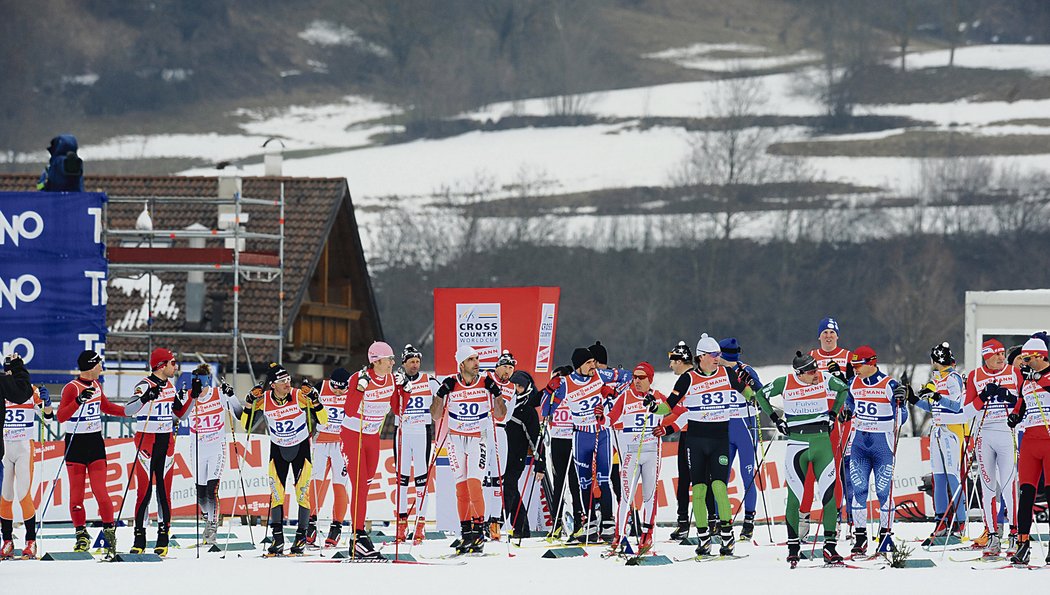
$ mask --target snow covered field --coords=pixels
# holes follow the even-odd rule
[[[925,552],[914,542],[912,559],[929,559],[937,565],[933,568],[881,569],[878,562],[857,562],[864,570],[808,568],[820,564],[804,561],[793,571],[784,560],[786,547],[772,546],[765,526],[758,526],[755,533],[758,544],[737,544],[737,554],[749,556],[743,560],[697,563],[689,561],[654,567],[626,567],[621,559],[601,559],[601,548],[590,548],[586,558],[542,559],[546,546],[540,539],[524,540],[522,549],[489,542],[484,550],[497,555],[467,559],[461,566],[320,563],[334,554],[329,549],[322,558],[316,549],[300,559],[261,559],[259,551],[230,552],[226,560],[221,553],[202,553],[198,561],[195,549],[173,549],[164,563],[112,564],[29,561],[0,563],[0,582],[4,593],[75,593],[79,595],[137,593],[163,595],[199,591],[210,593],[292,593],[328,595],[341,590],[357,593],[395,593],[410,592],[458,595],[469,593],[566,593],[585,589],[587,593],[647,593],[667,591],[753,593],[825,593],[851,591],[859,593],[909,593],[933,589],[939,592],[1015,592],[1045,585],[1045,575],[1012,569],[999,571],[971,570],[971,563],[953,561],[948,557],[975,557],[970,551]],[[666,541],[671,528],[658,528],[655,552],[673,559],[691,557],[693,548]],[[411,552],[420,562],[450,552],[450,538],[428,540]],[[898,541],[927,536],[932,526],[925,524],[898,523],[895,527]],[[131,540],[131,528],[121,528],[118,533],[119,549],[125,552]],[[70,550],[72,539],[45,541],[45,549]],[[1032,563],[1041,564],[1047,549],[1039,544],[1033,548]],[[236,540],[248,542],[248,530],[237,526]],[[775,541],[786,539],[783,526],[772,528]],[[192,533],[194,528],[183,526],[178,532]],[[840,540],[839,550],[848,550],[849,544]],[[392,553],[393,546],[388,544],[383,553]],[[999,564],[978,564],[991,569]]]

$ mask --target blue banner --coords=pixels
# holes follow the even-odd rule
[[[85,349],[103,350],[106,330],[106,282],[108,269],[103,240],[104,217],[103,206],[107,199],[105,193],[0,192],[0,346],[4,355],[17,351],[24,359],[35,383],[66,383],[70,378],[66,370],[75,370],[77,356]]]

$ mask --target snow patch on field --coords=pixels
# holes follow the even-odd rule
[[[387,57],[391,54],[388,49],[378,44],[368,41],[352,29],[344,25],[322,20],[315,20],[308,25],[306,29],[300,32],[297,36],[309,43],[325,47],[341,46],[353,48],[382,57]]]
[[[793,54],[783,55],[770,54],[769,50],[762,46],[733,43],[698,43],[686,47],[672,48],[658,52],[645,54],[641,57],[657,60],[668,61],[684,68],[717,72],[740,72],[771,69],[804,64],[813,62],[821,58],[817,52],[804,51]],[[725,54],[737,54],[728,56]]]
[[[1004,69],[1021,69],[1030,71],[1035,74],[1044,75],[1050,74],[1050,45],[1005,45],[981,45],[957,48],[954,57],[954,66],[965,68]],[[926,68],[947,67],[949,63],[949,50],[936,50],[932,51],[912,53],[907,56],[906,63],[909,68]]]

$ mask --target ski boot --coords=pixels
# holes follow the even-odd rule
[[[140,554],[145,553],[147,545],[146,538],[146,528],[137,526],[134,529],[134,537],[133,544],[130,550],[130,554]]]
[[[350,550],[350,554],[351,558],[360,559],[371,559],[380,560],[385,559],[383,555],[376,550],[367,532],[363,530],[356,530]]]
[[[678,519],[676,529],[671,532],[670,537],[671,540],[679,541],[687,538],[690,530],[690,524],[688,520]]]
[[[1030,540],[1028,535],[1021,535],[1019,538],[1018,545],[1016,550],[1009,560],[1010,564],[1020,566],[1027,566],[1030,561]]]
[[[299,527],[295,533],[292,545],[290,549],[290,555],[297,556],[303,555],[308,544],[306,531]]]
[[[426,520],[422,517],[418,517],[413,534],[413,545],[419,545],[426,539]]]
[[[711,532],[705,528],[703,529],[698,529],[698,543],[695,551],[696,557],[705,556],[711,556]]]
[[[854,535],[854,544],[851,550],[851,557],[854,558],[866,555],[868,546],[867,531],[864,527],[855,528]]]
[[[755,512],[746,512],[743,521],[739,540],[743,541],[750,541],[753,537]]]
[[[921,543],[922,547],[929,547],[932,545],[938,544],[939,539],[941,544],[946,544],[949,533],[949,525],[942,520],[938,522],[933,532]]]
[[[488,522],[488,529],[487,534],[489,541],[498,542],[501,540],[501,524],[498,518],[490,518]]]
[[[825,532],[825,537],[823,547],[823,557],[825,565],[838,565],[843,564],[843,558],[837,551],[837,541],[835,538],[834,532]]]
[[[282,525],[271,525],[272,532],[271,539],[271,543],[267,548],[268,555],[273,556],[283,556],[285,540]]]
[[[76,528],[74,552],[86,552],[89,550],[91,543],[90,537],[85,527],[81,526]]]
[[[877,552],[884,553],[895,552],[897,549],[892,538],[892,531],[886,528],[880,528],[878,541],[878,545],[876,549]]]
[[[796,568],[800,559],[800,542],[796,539],[788,539],[788,555],[786,559],[792,569]]]
[[[615,544],[619,543],[619,535],[614,522],[610,519],[603,521],[600,536],[600,541],[611,544]]]
[[[950,530],[950,535],[960,540],[960,542],[965,532],[965,522],[960,521],[956,521],[952,523]]]
[[[708,518],[708,524],[710,533],[712,537],[712,541],[720,543],[720,529],[721,525],[718,517]]]
[[[798,535],[801,542],[806,541],[809,535],[811,524],[810,515],[809,511],[804,513],[800,513],[798,524]]]
[[[396,530],[395,543],[399,544],[407,541],[408,522],[407,515],[399,515],[396,522]]]
[[[483,522],[474,522],[472,532],[473,538],[469,543],[465,544],[467,546],[469,553],[482,553],[485,541],[484,532],[485,527]]]
[[[25,559],[37,559],[37,548],[35,540],[26,540],[25,546],[21,552],[21,557]]]
[[[305,535],[305,540],[308,545],[313,546],[316,544],[317,536],[317,515],[310,515],[307,528]]]
[[[721,527],[719,556],[733,556],[735,547],[735,538],[732,525],[728,523]]]
[[[469,521],[461,521],[460,536],[450,544],[450,547],[457,551],[455,553],[466,553],[462,549],[462,545],[469,537],[472,530],[472,523]]]
[[[1012,555],[1017,550],[1019,541],[1018,534],[1016,528],[1012,527],[1011,528],[1008,535],[1007,553]]]
[[[158,523],[158,533],[155,546],[153,550],[155,554],[163,558],[167,556],[169,543],[169,527],[167,523]]]
[[[9,559],[13,557],[14,553],[14,545],[12,539],[5,539],[0,546],[0,559]]]
[[[643,554],[653,547],[653,525],[643,524],[641,527],[641,535],[639,539],[638,552],[639,556]]]
[[[1001,540],[998,535],[993,533],[988,536],[986,543],[982,551],[982,556],[987,557],[995,557],[1000,555],[1002,551]]]
[[[213,521],[207,521],[206,526],[202,535],[202,542],[206,545],[211,546],[217,544],[217,522],[212,520]]]
[[[337,547],[340,541],[342,524],[338,522],[333,521],[330,526],[329,531],[325,540],[325,545],[328,547]]]
[[[103,529],[103,537],[105,544],[104,556],[108,559],[113,558],[117,552],[117,541],[115,525],[107,524]]]

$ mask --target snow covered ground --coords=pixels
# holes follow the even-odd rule
[[[911,559],[933,560],[933,568],[888,569],[876,561],[854,563],[864,570],[811,568],[821,563],[804,561],[794,571],[783,561],[787,547],[772,546],[765,526],[756,527],[757,544],[739,543],[736,554],[748,556],[740,560],[699,563],[688,561],[653,567],[627,567],[621,559],[599,557],[603,548],[590,547],[586,558],[542,559],[547,546],[539,539],[524,540],[522,548],[489,542],[484,549],[490,556],[465,559],[462,566],[327,563],[334,551],[328,550],[323,558],[316,549],[302,558],[262,559],[259,551],[230,552],[225,560],[220,553],[202,553],[198,560],[194,549],[172,549],[168,559],[161,563],[98,564],[89,561],[71,562],[18,561],[0,563],[0,581],[4,593],[31,593],[74,592],[80,595],[136,593],[163,595],[199,590],[209,593],[287,593],[328,595],[344,588],[363,593],[415,592],[457,595],[478,592],[538,594],[560,592],[611,593],[649,593],[668,589],[744,593],[812,593],[854,591],[864,593],[916,592],[934,588],[941,592],[1017,592],[1045,584],[1044,577],[1022,570],[984,571],[1000,564],[956,562],[950,558],[974,558],[972,551],[926,552],[907,540],[923,538],[932,529],[929,524],[898,523],[894,528],[899,541],[914,549]],[[672,559],[690,558],[693,548],[667,541],[671,528],[657,530],[654,552]],[[447,538],[428,540],[411,552],[420,561],[448,564],[441,560],[427,560],[450,552]],[[72,539],[43,540],[45,550],[70,550]],[[121,528],[118,533],[119,550],[126,551],[131,539],[131,528]],[[1033,548],[1032,563],[1041,564],[1047,548],[1038,544]],[[774,541],[784,541],[786,533],[781,525],[772,528]],[[236,541],[248,542],[247,529],[235,527]],[[48,533],[70,533],[69,529],[47,529]],[[182,526],[178,531],[193,534],[194,528]],[[839,549],[848,551],[849,544],[840,540]],[[393,546],[388,544],[383,553],[392,553]],[[979,522],[970,525],[977,532]],[[193,539],[182,541],[188,547]]]
[[[234,111],[243,134],[176,134],[119,136],[80,151],[90,167],[106,168],[97,162],[108,159],[196,158],[213,162],[260,156],[263,141],[274,136],[285,144],[285,175],[313,177],[346,176],[356,203],[359,217],[366,226],[388,208],[429,208],[428,218],[448,207],[444,195],[473,195],[472,200],[492,200],[516,196],[524,185],[540,196],[634,187],[669,187],[701,134],[671,125],[640,129],[637,122],[646,117],[701,118],[718,116],[725,81],[697,81],[587,93],[573,98],[581,113],[625,121],[581,126],[474,132],[442,139],[423,139],[395,145],[376,145],[373,136],[402,130],[392,119],[402,108],[366,98],[349,96],[331,104]],[[651,54],[647,57],[710,70],[725,70],[730,62],[781,61],[750,64],[751,68],[797,65],[796,72],[748,77],[761,99],[755,113],[782,116],[814,116],[822,114],[822,105],[801,90],[815,73],[807,55],[776,56],[766,48],[740,44],[698,44]],[[992,103],[965,99],[948,103],[859,105],[857,114],[912,117],[930,123],[921,130],[963,132],[975,135],[1046,134],[1050,127],[1033,124],[1001,124],[1007,120],[1048,118],[1050,99]],[[876,194],[828,197],[851,206],[872,197],[913,196],[927,160],[902,157],[813,157],[800,160],[817,179],[880,189]],[[1037,75],[1050,74],[1050,46],[976,46],[957,49],[956,64],[963,67],[1026,69]],[[615,225],[630,230],[642,221],[657,229],[661,223],[641,214],[617,218],[617,223],[591,209],[558,214],[560,221],[579,234],[567,233],[558,240],[571,244],[575,235],[589,242],[596,227]],[[484,105],[460,116],[481,122],[510,115],[547,116],[555,113],[556,98],[540,97]],[[751,213],[734,232],[734,237],[771,238],[783,233],[783,223],[798,213]],[[873,140],[903,133],[902,129],[859,134],[815,136],[811,129],[795,125],[780,127],[766,142],[801,140]],[[993,165],[1023,175],[1050,170],[1050,155],[991,156]],[[318,20],[302,34],[317,43],[354,43],[354,33]],[[912,53],[909,58],[912,69],[946,65],[946,51]],[[0,161],[45,162],[45,154],[17,154],[0,152]],[[242,175],[262,175],[261,158],[253,157]],[[181,172],[190,175],[215,175],[208,165]],[[692,217],[699,229],[712,228],[704,214]],[[884,226],[878,231],[890,233],[904,223]],[[881,213],[893,224],[894,210]]]

